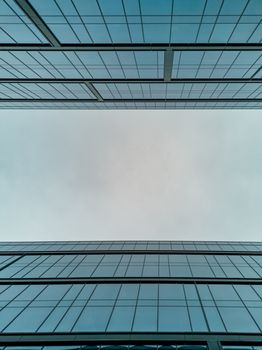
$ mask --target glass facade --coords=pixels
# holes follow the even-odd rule
[[[211,343],[215,340],[219,345],[217,349],[234,350],[241,341],[250,342],[245,350],[257,350],[253,343],[257,345],[262,333],[262,260],[261,243],[257,242],[133,241],[100,241],[84,242],[0,242],[0,349],[57,349],[80,349],[114,348],[124,350],[129,347],[139,350],[160,348],[164,350],[198,350],[213,349]],[[53,340],[52,344],[46,342],[46,336]],[[72,337],[73,345],[65,337]],[[237,335],[238,343],[234,342],[234,335]],[[8,344],[13,339],[17,344]],[[154,342],[147,345],[146,339]],[[27,343],[30,335],[31,344]]]
[[[261,51],[262,45],[262,2],[257,0],[89,0],[0,0],[0,108],[15,109],[156,109],[220,109],[248,108],[260,109],[262,104],[262,55]]]

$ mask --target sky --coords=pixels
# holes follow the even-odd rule
[[[208,110],[188,111],[184,110],[156,111],[75,111],[1,110],[0,115],[0,241],[19,240],[122,240],[127,239],[168,240],[262,240],[262,116],[260,110]]]

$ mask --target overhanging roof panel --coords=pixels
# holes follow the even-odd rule
[[[258,0],[242,0],[238,1],[224,0],[116,0],[112,1],[102,0],[44,0],[3,0],[0,5],[0,108],[55,108],[106,109],[173,108],[261,108],[262,48],[261,40],[262,36],[262,2]]]
[[[122,1],[118,0],[111,1],[103,0],[88,0],[88,7],[85,1],[44,0],[46,1],[30,0],[30,3],[40,15],[51,30],[62,43],[172,43],[176,42],[201,43],[231,42],[235,43],[244,42],[259,42],[261,38],[260,14],[262,10],[262,3],[256,0],[228,1],[200,0],[196,1],[188,0],[126,0]]]

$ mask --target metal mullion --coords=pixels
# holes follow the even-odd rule
[[[130,263],[133,255],[131,252],[129,255],[129,259],[127,263],[126,269],[124,275],[125,278],[127,273],[127,272],[130,266]]]
[[[6,34],[13,42],[17,44],[17,41],[12,37],[11,36],[4,28],[3,29],[1,25],[1,29],[0,27],[1,31],[5,32],[3,33]]]
[[[205,57],[205,53],[207,52],[203,51],[201,59],[197,69],[197,71],[195,75],[195,77],[196,79],[199,72],[201,66],[204,58]]]
[[[257,92],[257,90],[261,89],[261,86],[258,86],[252,93],[247,96],[249,99],[249,95],[250,96],[255,93]],[[261,92],[260,92],[255,96],[257,97]]]
[[[217,83],[217,85],[213,91],[211,95],[211,99],[215,93],[219,90],[220,84],[221,83]],[[224,83],[225,85],[223,89],[221,90],[217,97],[218,99],[219,97],[224,91],[227,87],[228,85],[228,83]],[[223,84],[222,82],[221,84]]]
[[[69,274],[67,277],[68,278],[70,278],[70,276],[82,262],[85,258],[85,255],[83,255],[83,257],[77,264]],[[74,259],[74,260],[78,258],[77,257],[80,255],[78,253],[75,258]]]
[[[73,259],[69,260],[71,261],[67,263],[58,274],[56,277],[59,278],[59,275],[63,273],[66,268],[72,263],[73,263],[77,256],[77,254],[74,258],[73,256]],[[63,257],[62,258],[66,256],[67,255],[63,255]]]
[[[21,96],[22,96],[23,99],[27,99],[27,98],[23,96],[26,96],[26,93],[23,91],[18,88],[20,87],[16,87],[12,85],[10,86],[6,86],[5,82],[4,84],[1,84],[6,87],[11,91],[12,91]],[[12,101],[13,99],[12,97],[8,100]],[[36,96],[38,97],[37,94]],[[2,100],[1,98],[0,101]]]
[[[55,79],[56,79],[53,73],[49,71],[46,67],[41,64],[43,63],[40,63],[36,57],[32,55],[30,51],[27,51],[27,54],[31,56],[41,67],[43,69]],[[40,54],[41,56],[42,57],[47,61],[45,57],[39,52],[39,56]],[[32,71],[37,74],[34,70]],[[41,80],[43,80],[42,78]]]
[[[124,13],[124,16],[126,21],[126,25],[127,27],[130,40],[131,43],[132,41],[131,33],[130,31],[129,24],[127,18],[126,10],[125,8],[124,1],[122,0],[121,1]]]
[[[6,65],[10,67],[15,71],[17,71],[17,69],[13,66],[14,65],[9,63],[1,57],[0,59],[6,64],[8,64]],[[17,72],[19,73],[25,77],[25,79],[27,78],[26,75],[19,71]],[[9,72],[9,70],[5,68],[3,69],[7,70],[9,73],[13,74],[11,75],[16,75],[13,73],[11,72],[13,71]],[[1,52],[1,48],[0,50]]]
[[[215,274],[213,269],[205,255],[203,255],[204,258],[208,267],[209,267],[213,274],[213,278],[216,278],[216,274]]]
[[[141,75],[140,77],[140,72],[137,61],[136,56],[136,52],[135,51],[131,52],[133,53],[134,60],[135,62],[135,66],[137,70],[137,74],[140,80]]]
[[[51,267],[55,267],[58,262],[63,258],[63,254],[54,264],[53,262]],[[42,273],[41,274],[38,278],[42,278],[40,277],[47,272],[48,269],[49,271],[50,266],[47,266],[47,269]]]
[[[211,32],[207,41],[209,42],[212,36],[216,25],[218,20],[218,18],[220,15],[220,13],[224,4],[224,1],[226,0],[222,0],[220,7],[216,16],[216,19],[214,24],[213,25]]]
[[[40,55],[42,56],[44,60],[46,60],[51,67],[60,75],[65,79],[65,78],[64,74],[57,69],[50,61],[49,59],[40,52],[39,51],[39,55]]]
[[[79,52],[75,51],[74,52],[75,54],[79,61],[80,61],[87,72],[91,77],[92,79],[93,77],[93,76],[82,60],[78,54],[77,53]]]
[[[47,255],[47,257],[41,261],[39,262],[37,262],[38,259],[42,260],[41,259],[42,255],[39,255],[39,257],[28,264],[26,267],[29,267],[30,270],[24,274],[21,278],[23,279],[25,275],[29,274],[30,273],[36,268],[37,268],[51,256],[49,255]],[[22,269],[15,273],[15,275],[24,269],[24,266]],[[33,264],[36,260],[37,263],[37,265],[33,265]],[[13,275],[14,276],[13,274],[11,277],[11,279]]]
[[[117,270],[121,264],[122,260],[124,255],[122,254],[118,254],[122,256],[121,257],[119,261],[116,265],[115,272],[114,270],[113,277],[115,277],[115,274]]]
[[[199,35],[200,29],[202,25],[204,15],[208,1],[209,0],[205,0],[205,3],[203,11],[201,15],[201,17],[197,32],[196,39],[195,41],[197,42],[198,41],[198,37]]]
[[[242,276],[244,279],[245,277],[242,273],[241,271],[235,263],[231,260],[230,256],[227,256],[231,263],[238,271]]]
[[[144,28],[143,19],[141,8],[141,0],[138,0],[139,10],[139,15],[141,23],[141,29],[143,41],[145,44],[146,40],[145,42]]]
[[[77,100],[77,95],[70,90],[69,89],[65,84],[67,83],[62,83],[60,84],[64,86],[63,87],[69,91],[72,95],[76,97]],[[52,87],[59,93],[67,98],[61,91],[56,88],[55,83],[53,83],[49,85],[51,85],[51,87]],[[79,85],[81,85],[80,83]]]
[[[93,290],[90,295],[88,299],[87,299],[78,316],[72,326],[70,330],[71,332],[73,328],[74,328],[82,314],[88,303],[92,297],[97,287],[97,284],[96,284],[93,289]]]
[[[185,287],[183,283],[181,286],[182,286],[183,292],[184,294],[186,307],[188,319],[189,319],[189,323],[191,331],[192,332],[193,332],[193,328],[191,319],[189,309],[187,298],[185,291]]]
[[[76,64],[72,63],[71,59],[69,58],[66,52],[63,52],[63,54],[66,58],[71,64],[74,68],[79,74],[82,78],[83,79],[85,79],[83,75],[79,70]],[[79,59],[78,55],[77,58]]]
[[[253,316],[249,310],[249,309],[245,303],[244,301],[239,294],[237,290],[238,289],[233,286],[235,285],[232,285],[233,288],[235,292],[238,296],[241,302],[244,306],[244,308],[247,312],[253,321],[254,323],[261,332],[261,328]]]
[[[81,41],[77,34],[71,25],[71,24],[68,20],[66,16],[64,14],[60,6],[59,5],[56,0],[53,0],[53,1],[61,13],[65,20],[67,24],[70,28],[76,37],[80,44],[81,42]]]
[[[197,294],[201,309],[202,309],[202,312],[207,326],[208,332],[211,332],[210,327],[208,322],[208,318],[207,318],[206,314],[202,301],[202,299],[201,299],[199,291],[197,287],[197,283],[194,282],[195,290],[196,290],[196,294]]]
[[[241,51],[238,52],[238,53],[231,64],[230,65],[226,72],[224,73],[223,78],[226,76],[231,69],[232,68],[233,68],[235,62],[238,58],[240,55]]]
[[[15,259],[14,259],[9,262],[7,261],[4,266],[2,266],[0,267],[0,271],[1,271],[8,267],[14,263],[15,263],[23,257],[23,255],[19,256]],[[10,259],[11,258],[7,259],[10,260]]]
[[[119,58],[118,52],[116,50],[115,53],[119,64],[119,68],[120,67],[124,77],[124,79],[126,79],[126,75],[121,62]]]
[[[51,96],[53,101],[56,101],[56,98],[53,94],[43,87],[38,84],[42,84],[40,83],[35,84],[41,89],[47,93],[47,94]],[[65,98],[66,100],[66,95],[65,97],[61,92],[60,94],[64,96]],[[41,97],[38,99],[42,100]],[[55,89],[56,91],[58,90],[56,89]]]
[[[70,1],[76,12],[79,17],[80,20],[86,31],[86,32],[88,35],[92,43],[94,42],[86,26],[86,25],[83,20],[76,6],[75,5],[74,1],[70,0]]]
[[[119,96],[122,96],[122,92],[121,94],[117,84],[114,84],[114,86],[119,94]],[[130,93],[130,96],[132,96],[131,90],[129,85],[127,82],[126,86],[127,86]]]
[[[205,84],[204,87],[203,87],[201,92],[199,96],[201,98],[203,94],[203,92],[206,88],[208,85],[207,83],[203,83]]]
[[[109,31],[107,23],[106,23],[104,15],[99,2],[98,0],[95,0],[96,3],[101,15],[101,19],[102,18],[106,29],[109,37],[111,41],[112,45],[113,43],[113,42],[110,31]]]
[[[16,3],[30,20],[36,27],[39,31],[47,40],[52,46],[56,47],[60,47],[60,43],[59,41],[47,25],[42,18],[27,0],[15,0]],[[28,28],[32,31],[30,27]]]
[[[213,256],[215,261],[216,261],[217,265],[219,266],[217,267],[220,267],[227,279],[228,277],[230,280],[230,276],[229,278],[223,267],[223,263],[218,262],[218,261],[216,257],[216,252]],[[224,255],[228,257],[228,255],[226,254]]]
[[[35,332],[39,332],[38,331],[45,322],[49,317],[55,310],[59,304],[63,301],[63,299],[68,292],[72,289],[73,285],[73,283],[69,288],[57,302],[54,306],[52,306],[53,308],[44,319],[36,330]]]
[[[222,323],[224,328],[227,333],[228,331],[223,318],[220,312],[220,310],[218,306],[217,305],[216,300],[213,295],[211,291],[210,286],[208,283],[206,286],[210,294],[216,310],[221,320],[221,324]]]
[[[9,99],[11,100],[13,98],[7,94],[3,92],[0,92],[0,95],[4,95],[5,96]],[[1,98],[0,96],[0,100],[1,102]]]
[[[34,36],[36,36],[39,41],[42,42],[42,39],[40,38],[39,37],[26,22],[16,11],[16,10],[11,7],[6,1],[7,0],[4,0],[5,3],[10,9],[21,21],[29,30]],[[23,8],[22,10],[26,16],[27,17],[28,17],[31,23],[38,29],[41,34],[43,34],[27,14],[27,12],[26,14]],[[17,41],[10,36],[3,28],[1,28],[9,37],[17,43]],[[21,8],[19,4],[17,5]]]
[[[242,17],[246,9],[250,2],[250,0],[247,0],[246,4],[245,4],[244,8],[239,16],[237,21],[234,26],[234,28],[233,28],[231,33],[228,39],[228,41],[229,41],[234,33],[235,30],[240,21],[240,20]]]
[[[137,296],[135,302],[134,311],[131,327],[131,332],[133,331],[134,323],[136,315],[138,305],[138,301],[141,287],[141,285],[142,284],[138,283],[138,287]]]
[[[257,29],[258,29],[262,22],[262,19],[261,19],[252,32],[246,41],[247,42],[249,42],[250,39]]]
[[[40,78],[42,77],[38,74],[39,73],[34,72],[32,68],[27,64],[24,62],[19,58],[11,51],[9,53],[17,60],[22,63],[22,65],[26,66],[26,67]]]
[[[66,83],[61,83],[62,86],[67,90],[77,99],[77,95],[74,94],[76,93],[74,93],[70,90],[69,89],[65,84]],[[65,95],[55,87],[56,86],[51,85],[55,90],[61,94],[66,98],[67,98],[66,95]],[[80,86],[82,85],[80,84],[79,84]]]
[[[75,300],[74,298],[68,307],[66,311],[62,317],[59,321],[59,322],[56,326],[54,330],[54,334],[57,328],[60,324],[61,322],[67,314],[70,309],[75,301],[77,300],[77,298],[82,291],[85,286],[84,284],[77,294],[75,298]]]
[[[243,85],[239,88],[238,89],[235,93],[233,93],[232,97],[234,98],[240,91],[241,93],[242,88],[243,90],[247,84],[248,83],[243,83]],[[254,91],[248,95],[247,98],[254,93]]]
[[[91,278],[96,271],[101,265],[102,264],[104,263],[102,262],[106,254],[101,254],[102,256],[99,262],[97,263],[96,261],[96,266],[92,273],[91,274],[90,276]],[[99,253],[98,255],[100,255]]]
[[[225,51],[221,50],[220,54],[219,54],[215,64],[213,66],[211,70],[211,72],[209,76],[209,79],[213,74],[215,69],[217,69],[219,60],[220,60],[224,52]]]
[[[47,290],[48,285],[46,285],[34,298],[29,301],[29,303],[24,307],[20,309],[22,309],[6,326],[0,331],[2,332],[15,320],[23,313],[23,311],[27,309],[46,288]],[[5,308],[14,301],[15,301],[16,298],[26,290],[32,286],[29,285],[19,293],[14,299],[10,300],[10,302],[3,308]]]
[[[10,78],[13,79],[19,79],[16,74],[15,74],[11,71],[5,67],[4,68],[1,64],[1,69],[3,69],[16,78]],[[9,64],[4,60],[2,60],[4,59],[0,57],[0,64],[1,62],[2,61],[9,66]],[[0,77],[0,81],[2,80]],[[12,65],[11,68],[13,68]]]
[[[174,4],[174,0],[172,0],[171,10],[170,23],[169,38],[169,43],[171,43],[172,30],[173,22],[173,16]]]
[[[122,288],[122,284],[121,284],[118,291],[112,307],[112,309],[105,328],[105,332],[107,332],[107,329],[110,323],[113,313],[117,303],[120,292]]]
[[[32,91],[28,89],[29,88],[20,84],[22,83],[17,83],[18,85],[19,86],[14,88],[16,88],[21,91],[21,92],[25,94],[32,95],[32,97],[33,99],[37,97],[38,98],[40,99],[41,98],[37,93],[33,92]],[[28,91],[23,91],[23,89],[27,90]],[[34,85],[38,85],[37,83]]]
[[[246,263],[255,273],[256,274],[260,277],[261,277],[258,273],[257,271],[256,273],[256,271],[250,263],[246,260],[244,256],[241,256],[241,257]],[[249,257],[253,260],[254,260],[251,256]],[[258,265],[257,262],[256,264]]]

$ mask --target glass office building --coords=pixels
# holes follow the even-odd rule
[[[0,243],[0,349],[78,349],[101,350],[241,350],[262,349],[262,242],[252,242],[130,241],[100,242],[32,242]]]
[[[0,0],[0,108],[73,109],[137,109],[252,108],[256,109],[262,107],[262,22],[262,0],[42,0]]]

